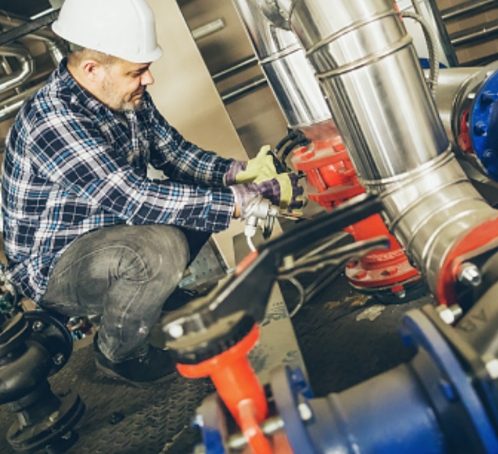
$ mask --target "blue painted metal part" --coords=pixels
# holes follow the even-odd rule
[[[305,425],[302,420],[297,406],[301,403],[307,404],[307,399],[301,394],[302,386],[299,381],[292,378],[293,372],[287,367],[281,366],[272,373],[271,384],[274,399],[280,416],[284,422],[285,430],[289,443],[294,453],[305,454],[319,454],[315,450]]]
[[[469,131],[472,145],[475,152],[487,173],[493,180],[498,181],[498,80],[498,72],[494,72],[486,81],[481,89],[476,95],[469,117]]]
[[[196,425],[202,429],[203,440],[205,448],[206,454],[227,454],[224,445],[224,440],[223,438],[227,431],[226,422],[223,412],[221,403],[217,394],[213,394],[205,399],[198,412],[201,416],[201,420],[194,420],[194,425]]]
[[[485,451],[489,453],[498,453],[498,439],[484,408],[469,379],[447,343],[434,326],[422,312],[418,310],[407,312],[403,319],[404,328],[418,345],[426,351],[438,367],[451,381],[451,390],[447,387],[448,383],[443,383],[443,392],[445,384],[450,398],[457,394],[467,413],[470,417],[479,436]]]

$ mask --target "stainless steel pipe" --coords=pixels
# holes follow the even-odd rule
[[[250,0],[232,0],[235,6],[255,51],[262,69],[287,121],[289,128],[300,129],[312,140],[324,140],[337,133],[331,114],[312,69],[301,46],[293,32],[278,28],[267,19],[255,3]]]
[[[15,57],[20,63],[20,69],[12,73],[7,75],[0,79],[0,93],[20,86],[31,77],[35,70],[35,63],[28,50],[23,46],[19,44],[10,44],[12,45],[0,47],[0,56],[7,57]]]
[[[385,219],[391,230],[405,246],[408,254],[425,276],[432,291],[436,292],[438,275],[442,264],[461,236],[487,219],[497,216],[472,186],[449,149],[450,145],[433,100],[430,96],[410,38],[390,0],[349,0],[335,1],[332,8],[329,0],[295,0],[290,3],[278,4],[272,15],[281,14],[280,22],[288,25],[294,30],[305,49],[319,80],[354,165],[364,184],[370,192],[380,194],[385,202]],[[266,0],[257,0],[262,3],[268,9]]]

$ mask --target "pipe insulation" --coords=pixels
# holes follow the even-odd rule
[[[314,76],[313,70],[306,58],[304,50],[293,32],[277,27],[266,18],[256,3],[250,0],[233,0],[237,12],[251,42],[262,70],[272,90],[287,121],[289,128],[302,130],[310,140],[325,140],[338,133],[318,82]]]
[[[436,293],[439,272],[446,259],[465,234],[497,215],[474,189],[450,150],[450,145],[434,101],[430,95],[412,42],[391,0],[342,0],[334,2],[333,9],[328,0],[297,0],[273,1],[257,0],[270,17],[280,16],[277,23],[293,30],[303,46],[319,80],[336,123],[354,165],[363,183],[371,193],[380,194],[384,201],[386,223],[405,247],[408,254],[426,278],[431,290]]]

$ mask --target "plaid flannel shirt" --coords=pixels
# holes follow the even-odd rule
[[[9,264],[6,275],[23,294],[38,302],[46,290],[49,274],[64,251],[75,239],[92,230],[121,223],[132,225],[155,224],[170,224],[190,229],[216,232],[227,228],[234,210],[234,195],[224,184],[224,177],[234,161],[203,150],[185,140],[158,112],[148,93],[144,94],[142,106],[136,112],[126,112],[126,122],[79,86],[72,77],[64,60],[42,89],[22,107],[7,138],[2,180],[2,213],[4,220],[4,245]],[[159,181],[147,179],[148,164],[164,172],[168,179]]]

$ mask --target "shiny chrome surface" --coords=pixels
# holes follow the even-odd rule
[[[405,246],[408,254],[425,276],[432,291],[436,290],[438,276],[441,266],[452,249],[468,231],[496,214],[475,190],[449,149],[450,145],[434,101],[430,96],[411,41],[390,0],[349,0],[335,1],[332,9],[329,0],[298,0],[291,11],[290,23],[304,47],[321,83],[330,107],[355,167],[369,191],[380,194],[385,201],[385,218],[391,230]]]
[[[7,57],[14,57],[19,61],[20,65],[19,69],[11,74],[9,74],[0,79],[0,93],[4,91],[18,87],[28,80],[34,72],[35,68],[34,61],[29,52],[25,47],[19,44],[12,44],[10,45],[0,47],[0,56]]]
[[[382,193],[385,205],[385,213],[388,225],[409,252],[411,258],[418,266],[426,278],[432,291],[435,292],[438,274],[448,254],[464,233],[475,227],[496,214],[474,188],[451,152],[447,152],[419,169],[391,182],[381,182],[369,189]]]
[[[435,0],[417,0],[414,4],[413,0],[396,0],[401,10],[409,9],[416,12],[424,17],[431,26],[437,38],[440,48],[441,60],[446,66],[453,67],[457,67],[459,64],[455,50],[451,43],[451,41],[437,4]]]
[[[306,131],[309,138],[322,137],[326,131],[336,132],[335,125],[318,83],[302,48],[293,32],[278,28],[263,15],[256,3],[250,0],[233,0],[242,22],[245,27],[259,60],[262,69],[286,119],[289,127]],[[314,128],[320,123],[320,131]]]
[[[480,68],[461,68],[441,69],[439,77],[439,84],[436,96],[436,103],[446,132],[454,148],[458,149],[458,138],[460,130],[459,120],[463,112],[459,112],[462,102],[462,94],[466,87],[476,79],[476,75],[480,70]]]
[[[303,44],[319,78],[339,130],[360,177],[366,182],[387,178],[413,170],[434,158],[447,149],[449,144],[434,103],[430,96],[411,41],[390,0],[350,0],[338,3],[331,9],[327,0],[301,0],[294,7],[291,23]]]

